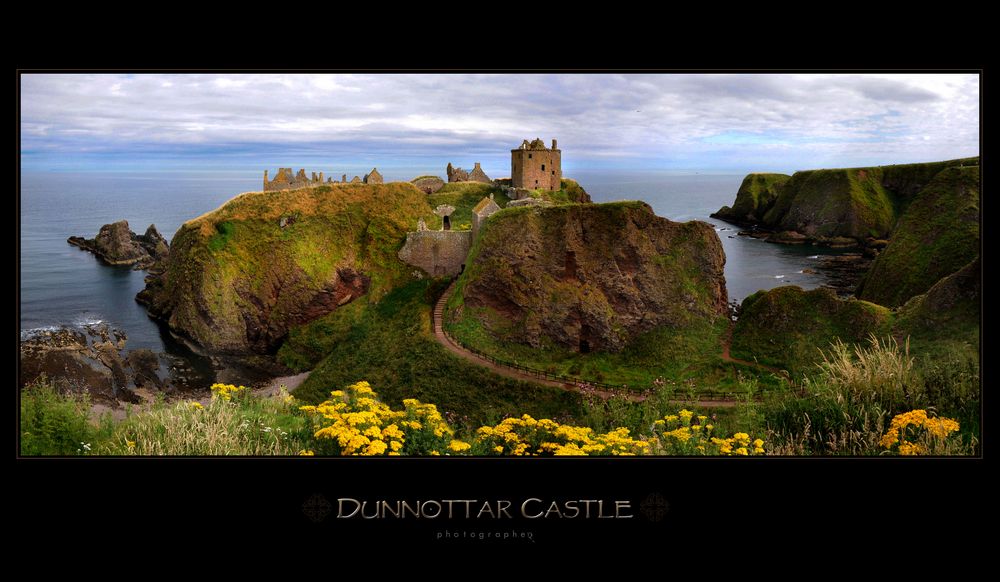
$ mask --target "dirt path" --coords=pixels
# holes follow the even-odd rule
[[[576,392],[583,394],[594,394],[606,400],[616,395],[611,392],[597,389],[583,388],[572,382],[561,382],[540,378],[521,371],[496,364],[458,345],[443,329],[443,315],[444,307],[454,290],[455,282],[453,281],[435,304],[432,318],[435,338],[445,349],[457,356],[471,363],[488,369],[495,374],[516,380],[538,384]],[[739,402],[735,400],[700,400],[689,403],[701,407],[733,407]],[[641,402],[646,400],[646,396],[634,394],[626,397],[633,402]],[[688,403],[690,401],[677,401]]]

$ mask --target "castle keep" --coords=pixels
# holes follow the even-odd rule
[[[552,139],[552,148],[546,148],[543,141],[537,138],[531,142],[524,140],[520,147],[511,151],[511,184],[513,188],[559,190],[561,186],[561,152],[557,147],[557,139]]]

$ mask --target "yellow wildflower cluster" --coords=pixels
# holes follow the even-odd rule
[[[321,443],[330,443],[333,453],[341,455],[395,455],[406,454],[415,455],[462,451],[461,442],[452,440],[453,430],[447,426],[434,404],[425,404],[413,399],[404,399],[404,411],[395,411],[378,399],[368,382],[363,381],[352,385],[343,391],[332,391],[330,399],[316,406],[301,406],[301,410],[312,416],[316,430],[314,436]]]
[[[509,418],[494,426],[484,426],[477,429],[476,440],[479,449],[488,454],[521,456],[534,455],[553,455],[558,456],[581,455],[604,455],[627,456],[644,453],[649,445],[646,441],[631,439],[628,428],[619,428],[603,434],[595,433],[591,428],[562,425],[550,419],[536,419],[526,414],[519,418]]]
[[[696,415],[691,411],[683,409],[676,414],[670,414],[654,422],[653,429],[654,438],[652,452],[656,454],[679,455],[714,455],[745,456],[765,454],[764,441],[758,438],[751,441],[750,435],[743,432],[737,432],[732,437],[722,438],[713,435],[714,425],[706,423],[708,416],[698,415],[698,424],[691,424]]]
[[[879,441],[883,448],[891,450],[895,447],[900,456],[912,456],[926,454],[936,445],[940,443],[952,433],[960,429],[959,423],[952,419],[945,418],[929,417],[925,410],[919,409],[896,415],[892,420],[889,428]],[[915,440],[908,440],[910,436]]]
[[[195,401],[191,401],[188,406],[193,410],[203,410],[204,406],[199,402]]]
[[[216,383],[211,386],[212,398],[215,399],[221,399],[229,402],[234,396],[238,396],[246,392],[247,388],[244,386],[238,386],[226,384]]]

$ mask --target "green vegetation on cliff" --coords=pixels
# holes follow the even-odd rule
[[[867,343],[871,334],[883,338],[891,336],[901,345],[909,344],[910,353],[916,358],[921,369],[930,375],[946,361],[955,363],[952,368],[969,368],[977,371],[980,322],[980,261],[976,259],[954,274],[941,280],[928,293],[914,297],[904,307],[894,310],[859,299],[839,299],[831,290],[819,288],[807,292],[796,286],[784,286],[768,291],[760,291],[743,300],[740,317],[734,328],[731,349],[732,356],[786,369],[797,379],[804,375],[814,375],[825,351],[838,340],[850,346]]]
[[[743,300],[739,319],[734,328],[731,347],[733,357],[761,363],[787,370],[794,379],[815,371],[815,364],[822,360],[820,350],[828,348],[836,339],[855,344],[866,341],[869,334],[886,335],[892,322],[889,309],[868,302],[852,299],[841,301],[832,290],[822,288],[806,291],[796,286],[784,286],[768,291],[759,291]]]
[[[901,218],[887,247],[876,259],[860,285],[857,293],[858,297],[892,307],[901,305],[913,296],[927,292],[936,282],[967,264],[978,254],[980,238],[979,228],[980,174],[978,166],[948,168],[941,171],[914,198]]]
[[[858,168],[854,169],[837,169],[796,172],[781,190],[771,209],[763,217],[763,224],[776,230],[795,231],[811,237],[844,237],[863,239],[867,237],[884,238],[890,233],[895,221],[893,196],[881,185],[881,168]]]
[[[980,344],[981,302],[981,281],[982,273],[981,260],[977,258],[955,273],[943,278],[931,287],[927,293],[913,297],[899,309],[894,331],[897,338],[910,337],[914,351],[935,355],[964,353],[966,357],[975,358]]]
[[[240,353],[273,351],[280,345],[289,330],[356,300],[376,302],[412,272],[396,255],[408,230],[413,229],[419,217],[432,215],[425,194],[407,182],[381,185],[338,185],[290,191],[243,193],[212,212],[185,223],[175,236],[164,276],[152,281],[138,297],[171,326],[210,350]]]
[[[333,345],[329,353],[316,367],[306,382],[295,391],[295,397],[313,404],[329,397],[329,392],[361,380],[380,386],[380,394],[387,403],[398,406],[405,397],[437,403],[441,410],[464,415],[477,422],[495,422],[507,415],[563,416],[580,414],[581,400],[579,394],[512,380],[494,374],[483,368],[469,364],[444,349],[432,336],[431,319],[432,306],[448,282],[425,279],[408,283],[394,290],[376,305],[369,306],[352,325],[337,321],[340,311],[329,316],[321,323],[339,331],[349,329]],[[282,351],[290,364],[290,352]],[[309,327],[314,328],[322,324],[317,322]]]
[[[731,220],[738,223],[747,222],[758,222],[773,205],[779,194],[781,186],[787,182],[791,177],[785,174],[769,173],[751,173],[745,177],[738,191],[736,199],[732,207],[724,206],[714,216],[724,220]]]
[[[938,162],[858,168],[812,170],[796,172],[790,178],[779,174],[750,174],[745,178],[732,208],[724,207],[713,216],[726,220],[756,224],[773,231],[795,231],[809,238],[820,240],[845,236],[862,242],[868,238],[884,239],[893,233],[900,217],[920,190],[927,186],[938,173],[949,167],[978,166],[978,157]]]

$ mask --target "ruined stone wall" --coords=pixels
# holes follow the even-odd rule
[[[559,190],[561,182],[561,149],[522,149],[511,150],[511,176],[512,186],[516,188]]]
[[[411,182],[418,188],[428,194],[431,194],[439,190],[444,187],[445,183],[444,181],[437,177],[421,177],[423,178],[415,179]]]
[[[419,231],[407,233],[406,242],[398,254],[399,258],[406,263],[419,268],[433,276],[447,276],[459,274],[471,247],[472,237],[472,231]]]

